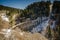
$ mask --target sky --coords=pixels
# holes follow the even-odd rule
[[[2,5],[12,7],[16,8],[23,9],[29,5],[30,4],[34,2],[38,2],[42,0],[0,0],[0,5]]]

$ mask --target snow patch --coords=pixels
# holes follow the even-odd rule
[[[1,16],[3,20],[9,22],[9,20],[7,16],[5,15],[3,15]]]
[[[5,37],[7,38],[10,37],[11,33],[11,29],[2,29],[2,33],[3,32]]]

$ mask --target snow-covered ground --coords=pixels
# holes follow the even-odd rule
[[[48,25],[48,21],[50,21],[48,19],[43,17],[42,22],[43,23],[41,23],[34,28],[33,29],[31,32],[36,33],[34,32],[38,32],[42,30],[45,30]]]
[[[4,14],[3,12],[1,16],[2,20],[9,22],[9,18],[5,15]]]
[[[57,21],[52,21],[52,25],[48,23],[51,22],[48,20],[51,20],[47,17],[42,17],[42,19],[41,23],[31,30],[32,33],[41,32],[44,36],[44,32],[48,26],[49,24],[52,30],[55,26],[55,22]]]
[[[54,24],[50,25],[51,29],[52,29],[56,26],[56,22],[55,24],[56,21],[55,21],[51,22]]]

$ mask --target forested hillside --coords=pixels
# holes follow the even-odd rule
[[[1,29],[4,29],[3,32],[4,32],[8,30],[11,34],[14,34],[13,36],[14,36],[12,39],[14,39],[15,36],[19,37],[19,39],[25,40],[25,38],[24,37],[26,37],[26,40],[29,40],[29,36],[31,38],[31,40],[33,40],[34,37],[34,40],[35,40],[35,37],[38,38],[36,40],[38,39],[38,40],[41,40],[43,38],[43,40],[44,40],[44,38],[47,40],[48,39],[48,40],[60,40],[60,1],[55,1],[52,3],[50,1],[46,1],[46,2],[42,1],[41,2],[35,2],[28,5],[27,5],[27,7],[25,7],[25,9],[17,9],[17,8],[13,8],[13,7],[7,7],[8,6],[0,5],[0,31]],[[19,35],[22,35],[25,34],[24,37],[23,36],[21,37],[21,36],[17,36],[18,34],[17,33],[20,33]],[[35,33],[37,33],[36,36],[35,36]],[[21,31],[23,34],[21,34]],[[40,36],[37,36],[37,35],[40,35]],[[31,36],[32,36],[33,38],[31,38]],[[41,39],[39,39],[39,37],[41,38]],[[17,34],[15,35],[15,33]],[[10,35],[11,37],[12,35]],[[32,35],[34,35],[33,37]],[[43,36],[41,36],[42,34]],[[28,38],[27,35],[28,35]],[[43,37],[41,38],[41,37]],[[4,28],[5,28],[5,29]],[[7,29],[7,30],[6,29]],[[5,30],[5,31],[4,31]],[[12,33],[11,32],[12,32]],[[26,32],[26,33],[25,32]],[[8,34],[9,35],[9,34]],[[41,34],[41,35],[40,34]],[[15,36],[14,35],[15,35]],[[26,36],[25,36],[26,35]],[[31,35],[31,36],[30,36]],[[37,36],[37,37],[36,37]],[[40,36],[41,36],[41,37]],[[45,37],[46,37],[46,38]],[[8,38],[9,39],[9,38]],[[24,38],[24,39],[23,38]]]

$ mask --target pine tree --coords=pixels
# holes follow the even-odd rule
[[[46,33],[46,37],[50,40],[52,39],[52,37],[50,25],[48,25],[47,28]]]

